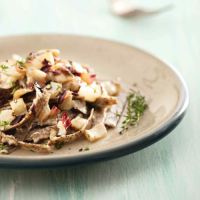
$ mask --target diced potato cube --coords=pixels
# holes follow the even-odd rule
[[[32,75],[32,73],[35,68],[34,66],[30,65],[31,66],[27,66],[26,69],[27,69],[26,74],[27,77],[31,77]]]
[[[85,101],[92,102],[94,102],[101,94],[102,93],[98,90],[91,88],[93,87],[87,86],[82,86],[79,91],[78,94],[81,96],[85,97]]]
[[[10,101],[10,104],[12,109],[16,116],[21,115],[27,112],[27,108],[25,103],[24,102],[23,98],[18,98],[20,99],[17,99]]]
[[[41,62],[45,61],[43,60],[45,59],[51,63],[53,66],[54,62],[54,58],[52,52],[48,51],[50,52],[47,52],[39,56],[38,55],[38,60]]]
[[[72,95],[67,95],[61,104],[58,104],[58,108],[62,110],[68,110],[72,109],[74,104],[73,105]]]
[[[36,53],[38,54],[45,53],[49,51],[52,52],[52,53],[54,57],[58,57],[60,55],[60,51],[57,49],[51,49],[49,50],[40,50]]]
[[[0,119],[0,123],[3,121],[8,121],[9,125],[15,118],[15,116],[13,116],[13,110],[3,110],[2,112],[1,110]]]
[[[84,134],[87,139],[91,142],[97,141],[98,140],[104,137],[107,133],[107,131],[103,123],[100,123],[96,125],[91,129],[89,130],[85,130]]]
[[[67,132],[62,122],[63,121],[59,121],[57,124],[57,129],[58,127],[59,131],[57,135],[63,136],[61,135],[66,135]]]
[[[46,80],[45,81],[46,76],[46,73],[37,69],[35,69],[32,71],[32,75],[31,76],[34,83],[36,82],[40,85],[42,86],[45,82]]]
[[[113,83],[109,81],[106,81],[102,83],[103,87],[104,87],[108,94],[108,95],[112,96],[116,94],[117,90],[117,89],[115,85],[114,83],[113,85]]]
[[[37,59],[34,59],[31,61],[31,65],[35,67],[36,69],[40,70],[42,68],[43,64]]]
[[[76,130],[81,130],[87,122],[87,119],[81,118],[82,117],[78,117],[74,118],[71,122],[72,124],[72,128],[74,128]]]

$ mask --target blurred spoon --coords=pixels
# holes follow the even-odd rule
[[[146,10],[138,8],[134,6],[130,3],[124,0],[109,0],[110,4],[110,8],[112,13],[119,16],[124,17],[131,17],[146,16],[160,13],[168,10],[172,8],[172,6],[171,4],[158,9],[150,10]]]

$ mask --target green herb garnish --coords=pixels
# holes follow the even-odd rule
[[[2,121],[0,124],[0,126],[4,126],[4,130],[5,130],[7,125],[9,125],[9,122],[7,121]]]
[[[26,61],[27,61],[33,57],[31,55],[26,57]]]
[[[12,86],[16,85],[15,84],[14,80],[13,82],[12,80],[12,78],[10,84]]]
[[[44,146],[48,144],[43,144],[40,146]]]
[[[119,133],[121,133],[128,128],[127,126],[129,125],[134,126],[138,124],[141,116],[142,115],[144,111],[148,106],[145,101],[145,97],[140,95],[136,95],[133,93],[134,94],[130,94],[127,98],[128,104],[127,108],[127,112],[125,116],[123,117],[127,118],[121,123],[123,124],[121,128],[122,128],[122,131]]]
[[[97,92],[95,87],[94,92],[95,94]]]
[[[11,95],[12,94],[14,94],[18,89],[18,87],[15,87],[12,91]]]
[[[26,67],[24,65],[24,62],[23,61],[19,61],[18,59],[17,63],[19,63],[22,67]]]
[[[7,145],[3,145],[2,143],[1,150],[5,149]]]
[[[57,90],[61,88],[61,84],[58,84],[56,91]]]
[[[30,150],[32,152],[36,152],[34,150]]]
[[[56,144],[55,142],[55,146],[58,150],[59,149],[62,147],[63,143],[60,143],[59,140]]]
[[[87,145],[84,150],[90,150],[90,149]]]
[[[0,109],[0,115],[2,111]]]
[[[121,116],[118,112],[117,110],[116,112],[116,116],[119,117]]]
[[[68,149],[71,150],[71,148]]]
[[[2,71],[7,71],[5,70],[9,68],[9,67],[5,65],[1,65]]]

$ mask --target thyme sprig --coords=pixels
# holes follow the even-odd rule
[[[13,94],[20,88],[16,87],[12,90],[12,93],[10,94]]]
[[[32,55],[30,55],[26,57],[26,61],[27,61],[32,58]]]
[[[15,64],[19,63],[22,67],[26,67],[24,65],[25,63],[23,61],[19,60],[15,61],[18,62]]]
[[[136,95],[134,92],[127,97],[127,100],[128,102],[126,115],[124,115],[125,119],[122,123],[122,129],[121,133],[127,129],[128,127],[128,125],[134,126],[138,124],[141,116],[146,108],[148,107],[145,100],[145,96],[141,96],[140,94]],[[117,113],[116,114],[117,116],[121,116]]]
[[[7,121],[2,121],[0,124],[0,126],[3,126],[4,128],[5,131],[7,125],[9,125],[9,122]]]
[[[10,68],[9,67],[5,65],[1,65],[2,71],[6,72],[6,69]]]
[[[61,88],[61,84],[58,84],[57,87],[56,91],[57,90]]]

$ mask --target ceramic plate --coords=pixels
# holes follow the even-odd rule
[[[129,154],[144,148],[158,141],[174,129],[180,122],[184,116],[189,100],[188,90],[184,80],[174,67],[167,63],[137,48],[114,42],[98,39],[78,36],[60,35],[29,35],[27,36],[21,36],[2,38],[0,40],[0,60],[3,61],[9,59],[12,53],[16,53],[24,57],[32,51],[36,51],[40,49],[56,48],[61,50],[61,58],[75,61],[86,64],[87,63],[94,68],[97,74],[101,78],[121,78],[122,89],[128,92],[130,88],[141,92],[141,94],[146,96],[146,99],[149,106],[141,120],[139,126],[131,128],[122,135],[119,134],[121,124],[121,120],[116,128],[108,130],[108,136],[94,143],[91,143],[85,139],[81,139],[73,143],[64,146],[59,150],[53,150],[53,153],[47,154],[43,154],[35,153],[30,151],[18,150],[9,155],[0,155],[0,168],[25,169],[57,168],[79,166],[107,160],[115,158]],[[88,145],[92,150],[79,152],[79,148],[83,148]]]

